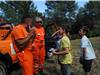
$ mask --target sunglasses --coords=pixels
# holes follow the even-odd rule
[[[35,22],[38,23],[42,23],[42,21],[37,21],[39,22]]]

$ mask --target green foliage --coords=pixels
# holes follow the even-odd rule
[[[100,36],[100,29],[98,28],[96,28],[94,29],[90,31],[89,30],[88,36],[91,37]]]
[[[46,11],[45,12],[45,18],[43,19],[44,23],[43,25],[46,27],[46,25],[50,25],[50,23],[54,22],[58,25],[63,25],[61,24],[69,25],[71,29],[71,34],[74,34],[72,37],[73,39],[78,36],[75,35],[76,34],[77,34],[80,27],[84,25],[88,27],[91,31],[90,33],[89,31],[89,36],[99,36],[100,30],[99,32],[100,26],[100,21],[99,23],[100,17],[99,18],[100,14],[100,2],[98,1],[91,1],[87,2],[85,6],[78,9],[77,4],[75,1],[46,1],[46,3],[45,3],[47,7]],[[35,17],[36,16],[43,16],[42,13],[39,13],[34,5],[35,4],[31,1],[1,1],[0,4],[0,10],[3,11],[4,14],[0,16],[5,18],[7,20],[12,23],[16,23],[20,22],[22,17],[25,15],[29,14]],[[95,28],[95,24],[99,29],[93,29]],[[54,30],[56,27],[54,29],[52,28],[51,30]],[[33,21],[34,23],[34,20]]]
[[[5,16],[4,17],[9,21],[15,23],[13,22],[17,23],[15,22],[20,22],[21,18],[25,15],[29,14],[34,15],[35,12],[36,14],[37,9],[36,11],[36,7],[35,7],[33,2],[31,1],[1,1],[0,3],[0,7],[2,11],[3,11]]]
[[[64,24],[73,22],[75,19],[75,11],[77,8],[77,3],[76,5],[75,1],[46,1],[46,5],[48,9],[46,11],[46,16],[51,20],[57,23],[58,24],[62,24],[63,23]]]
[[[79,8],[79,11],[77,15],[76,21],[72,26],[72,33],[75,34],[77,33],[80,27],[85,25],[86,26],[92,31],[89,33],[89,36],[98,36],[99,35],[99,31],[93,28],[95,28],[95,25],[99,27],[100,29],[100,25],[98,24],[100,24],[99,20],[100,20],[99,14],[100,16],[100,2],[98,1],[90,1],[86,3],[84,7]]]
[[[94,16],[95,19],[100,19],[99,15],[100,17],[100,1],[89,1],[85,6],[86,10],[88,15]]]

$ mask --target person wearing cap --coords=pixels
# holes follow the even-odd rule
[[[33,27],[34,32],[35,30],[36,36],[32,45],[33,49],[34,60],[35,62],[34,64],[35,68],[34,66],[35,74],[37,74],[41,72],[42,73],[44,69],[45,57],[45,31],[43,26],[42,25],[42,19],[40,17],[36,17],[35,23],[35,27]]]
[[[32,29],[32,31],[29,31],[28,27],[29,29],[32,24],[32,18],[29,16],[27,16],[23,18],[23,22],[19,24],[14,27],[11,34],[12,34],[12,41],[14,46],[15,52],[16,50],[16,55],[19,61],[19,63],[22,68],[22,74],[25,75],[35,75],[33,74],[34,68],[33,70],[33,65],[34,61],[33,63],[32,47],[32,42],[35,37],[35,33]]]

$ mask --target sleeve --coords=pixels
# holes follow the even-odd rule
[[[24,34],[23,33],[23,29],[21,28],[14,28],[13,33],[14,39],[17,40],[25,38]]]
[[[81,42],[81,48],[86,48],[88,44],[88,41],[86,39],[82,39]]]
[[[65,48],[69,47],[68,40],[66,39],[64,39],[60,42],[62,43],[62,47]]]

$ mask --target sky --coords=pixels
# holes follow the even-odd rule
[[[35,6],[36,6],[38,11],[42,13],[46,12],[45,11],[46,8],[47,10],[47,8],[45,4],[46,0],[33,0],[34,4],[35,2]],[[83,7],[85,3],[89,1],[90,0],[76,0],[76,2],[77,2],[79,7]],[[0,14],[2,14],[2,11],[0,11]],[[4,0],[0,0],[1,1],[6,1]],[[65,0],[67,1],[69,0]],[[59,0],[59,1],[60,1],[61,0]],[[71,1],[72,0],[70,0],[70,1]]]
[[[33,2],[35,3],[35,7],[36,6],[38,11],[43,13],[43,11],[44,13],[46,8],[47,10],[47,8],[45,4],[46,0],[34,0]],[[76,0],[76,2],[77,2],[79,7],[83,7],[85,3],[89,1],[90,0]]]

